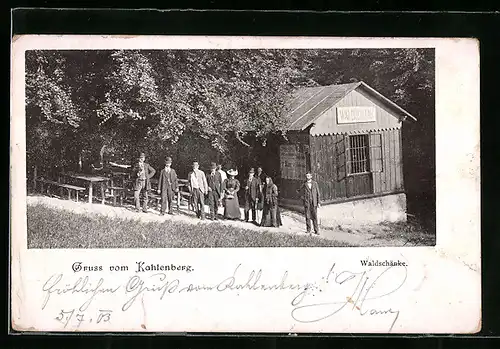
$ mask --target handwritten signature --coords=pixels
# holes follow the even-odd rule
[[[327,274],[320,280],[302,283],[289,282],[289,272],[285,271],[277,283],[267,283],[262,280],[264,273],[262,269],[243,272],[241,264],[236,267],[231,275],[215,283],[205,284],[183,284],[179,278],[169,279],[166,273],[156,273],[149,276],[134,275],[124,284],[117,286],[104,286],[105,281],[102,277],[96,282],[90,280],[88,276],[81,277],[72,283],[63,282],[64,274],[56,274],[50,277],[44,284],[42,288],[45,296],[42,302],[42,310],[46,307],[50,299],[54,296],[69,294],[81,294],[88,296],[78,309],[81,312],[86,310],[99,295],[118,295],[125,294],[126,299],[121,308],[122,312],[130,309],[138,298],[146,294],[157,294],[160,300],[171,294],[199,292],[238,292],[244,290],[255,292],[295,292],[290,304],[292,308],[290,315],[297,322],[316,322],[324,320],[349,309],[358,312],[362,316],[393,315],[389,331],[390,333],[399,317],[400,311],[392,307],[381,309],[369,306],[372,301],[386,297],[401,289],[407,278],[407,267],[367,268],[357,272],[347,271],[338,271],[334,262]]]
[[[399,267],[375,268],[358,272],[345,271],[335,272],[335,264],[333,264],[324,283],[331,286],[324,288],[328,291],[324,293],[329,300],[324,302],[318,302],[316,297],[315,302],[307,303],[313,294],[309,288],[299,293],[291,302],[293,309],[290,315],[297,321],[306,323],[309,322],[317,322],[329,318],[345,309],[357,311],[362,316],[368,315],[372,316],[392,314],[393,320],[389,328],[390,333],[399,317],[400,311],[391,307],[384,309],[379,309],[371,307],[367,304],[374,300],[386,297],[401,289],[407,278],[407,269]],[[324,292],[321,288],[319,292]],[[352,308],[347,306],[352,304]]]

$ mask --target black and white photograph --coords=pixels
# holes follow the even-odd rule
[[[479,139],[479,48],[475,39],[182,36],[26,35],[13,40],[11,140],[11,315],[13,329],[22,332],[138,332],[213,333],[475,333],[481,330],[481,289]]]
[[[435,245],[435,147],[434,48],[383,49],[273,49],[137,50],[33,50],[25,52],[26,96],[26,156],[28,248],[307,247],[428,246]]]

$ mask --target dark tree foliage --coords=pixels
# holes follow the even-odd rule
[[[286,114],[287,102],[296,87],[342,83],[363,80],[417,117],[419,122],[409,126],[404,141],[409,146],[411,159],[422,167],[433,168],[434,88],[434,51],[427,49],[395,49],[309,50],[130,50],[30,51],[26,52],[26,120],[28,149],[35,155],[28,158],[33,163],[66,166],[75,165],[79,158],[102,161],[107,156],[116,155],[120,157],[140,150],[162,155],[166,152],[188,153],[194,156],[202,156],[199,149],[193,154],[183,139],[199,139],[202,146],[209,152],[230,161],[235,152],[234,142],[246,145],[265,144],[269,136],[286,135]]]

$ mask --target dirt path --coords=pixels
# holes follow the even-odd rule
[[[181,207],[180,212],[172,216],[170,215],[160,216],[159,212],[154,209],[150,209],[148,213],[136,212],[132,205],[125,205],[122,207],[117,207],[95,203],[91,205],[84,202],[78,202],[50,197],[40,196],[27,196],[27,204],[35,204],[40,203],[55,208],[66,210],[77,213],[90,214],[96,213],[111,217],[125,219],[138,219],[145,222],[155,221],[170,220],[181,221],[190,224],[206,224],[212,222],[209,220],[202,221],[196,218],[195,213]],[[375,225],[366,226],[356,225],[345,225],[345,224],[334,229],[320,227],[320,237],[326,239],[346,242],[354,245],[365,246],[402,246],[406,241],[389,241],[381,239],[373,239],[380,227]],[[278,228],[273,228],[261,227],[240,221],[233,221],[219,220],[219,224],[231,225],[236,227],[258,231],[268,230],[272,229],[283,233],[296,234],[305,234],[305,220],[299,213],[292,211],[282,209],[282,219],[283,225]],[[223,209],[219,207],[219,213],[223,214]]]

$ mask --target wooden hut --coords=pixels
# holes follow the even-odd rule
[[[280,196],[283,205],[301,205],[297,190],[305,179],[305,172],[310,169],[319,185],[323,204],[334,203],[400,193],[404,192],[401,127],[403,122],[408,118],[416,120],[412,115],[363,82],[345,84],[304,88],[298,90],[291,101],[288,110],[288,141],[280,145]]]

